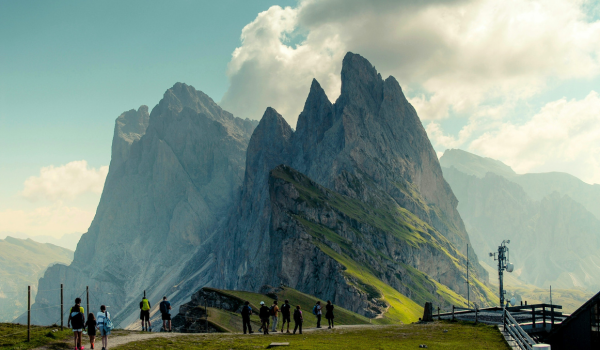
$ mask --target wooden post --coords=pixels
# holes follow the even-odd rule
[[[144,290],[144,298],[146,298],[146,290]]]
[[[547,307],[543,306],[542,314],[543,318],[543,326],[545,329],[546,325],[546,312],[545,308]]]
[[[554,324],[554,305],[552,305],[550,306],[551,312],[551,328],[553,328]]]
[[[442,319],[440,317],[440,308],[438,305],[437,309],[438,313],[438,320]]]
[[[87,310],[88,314],[90,312],[89,303],[89,286],[86,286],[86,302]]]
[[[64,328],[63,327],[64,317],[63,300],[63,284],[61,284],[60,293],[60,298],[61,314],[60,318],[61,322],[61,332]]]
[[[478,307],[479,306],[475,305],[475,322],[477,325],[478,321]]]
[[[31,286],[28,286],[28,306],[27,325],[27,341],[30,342],[30,336],[31,314]]]
[[[536,328],[535,313],[535,307],[532,307],[531,311],[532,321],[532,328]]]
[[[456,320],[455,319],[455,314],[454,316],[455,308],[455,307],[456,306],[452,305],[452,321]]]

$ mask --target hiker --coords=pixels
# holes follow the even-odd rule
[[[249,301],[245,301],[244,305],[242,307],[241,313],[243,321],[243,332],[245,335],[247,331],[247,329],[249,334],[253,334],[253,333],[250,321],[250,317],[252,314],[252,309],[249,305]]]
[[[74,334],[74,342],[76,350],[81,350],[85,348],[81,345],[82,340],[82,335],[83,329],[85,325],[85,320],[84,309],[81,305],[81,299],[76,297],[75,302],[75,306],[71,307],[67,323],[68,328],[71,324]]]
[[[261,322],[261,329],[263,330],[263,334],[265,335],[269,334],[268,327],[269,326],[270,310],[265,304],[263,300],[260,303],[261,307],[259,311],[259,315]]]
[[[142,331],[146,330],[147,331],[152,331],[150,319],[150,313],[151,305],[148,299],[144,296],[141,302],[140,303],[140,318],[142,326]]]
[[[277,300],[275,300],[274,299],[273,304],[270,309],[270,313],[273,321],[272,329],[270,330],[273,332],[277,332],[277,328],[279,309]]]
[[[295,335],[297,330],[299,329],[299,334],[302,334],[302,328],[303,318],[301,308],[298,304],[298,306],[296,306],[296,310],[294,312],[294,317],[295,325],[293,333]]]
[[[96,326],[97,324],[96,319],[93,313],[89,313],[88,318],[85,324],[89,338],[91,346],[91,349],[94,349],[95,345],[96,330]]]
[[[101,305],[100,310],[96,316],[97,322],[97,326],[100,331],[100,334],[102,338],[102,350],[108,350],[108,335],[110,335],[110,329],[106,329],[105,325],[113,325],[110,321],[110,313],[106,309],[106,305]]]
[[[159,306],[160,306],[160,311],[162,316],[163,326],[163,330],[167,332],[167,326],[166,326],[168,323],[168,332],[172,332],[171,321],[171,314],[170,316],[171,305],[166,296],[164,296],[162,301]]]
[[[290,321],[291,307],[289,304],[289,300],[286,299],[283,304],[281,308],[282,320],[282,327],[281,332],[283,333],[286,322],[287,320],[287,333],[290,333],[289,327],[291,322]]]
[[[313,308],[313,314],[316,315],[317,319],[317,327],[315,328],[322,328],[321,325],[322,311],[321,304],[320,300],[319,302],[318,300]]]
[[[326,313],[325,317],[328,321],[328,325],[329,325],[328,329],[330,329],[334,327],[334,315],[333,313],[334,307],[329,299],[327,302],[326,309]]]

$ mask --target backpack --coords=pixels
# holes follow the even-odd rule
[[[317,305],[314,306],[312,311],[314,315],[317,315]]]
[[[164,314],[168,313],[167,306],[166,307],[166,302],[164,301],[163,300],[160,304],[160,311],[163,315]]]
[[[103,324],[103,329],[105,333],[107,333],[111,331],[114,327],[112,322],[108,316],[106,312],[105,313],[105,318]]]
[[[242,308],[241,313],[243,316],[250,316],[252,314],[252,310],[250,306],[246,305],[245,304]]]
[[[80,329],[84,328],[84,314],[82,313],[80,308],[75,309],[75,307],[71,307],[71,315],[74,311],[78,313],[74,316],[71,316],[71,324],[73,329]]]
[[[275,316],[276,315],[275,312],[274,306],[271,306],[269,310],[271,316]]]

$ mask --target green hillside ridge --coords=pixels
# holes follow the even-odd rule
[[[10,237],[0,240],[0,321],[11,321],[25,311],[27,307],[27,287],[32,286],[32,300],[34,300],[37,290],[37,284],[38,280],[49,266],[59,263],[68,265],[73,259],[73,251],[48,243],[39,243],[29,239],[24,240]]]
[[[304,328],[316,327],[316,318],[312,314],[312,308],[319,299],[313,296],[305,294],[289,287],[282,287],[276,294],[279,306],[281,306],[286,299],[290,301],[290,305],[295,308],[296,305],[300,305],[304,315]],[[275,299],[273,295],[267,295],[244,291],[222,290],[204,287],[204,290],[216,292],[229,297],[236,298],[243,301],[249,301],[253,310],[254,315],[251,319],[254,321],[258,319],[258,306],[263,300],[269,307]],[[351,325],[370,324],[369,319],[365,317],[345,309],[335,304],[334,316],[335,314],[335,323],[341,325]],[[239,328],[233,328],[237,331],[241,330],[241,315],[240,319]],[[221,325],[232,321],[226,320],[221,320]],[[327,301],[321,300],[323,305]],[[210,319],[210,311],[209,313],[209,321]]]
[[[424,301],[440,302],[459,306],[466,306],[468,300],[447,287],[431,279],[425,274],[410,266],[399,263],[407,272],[405,278],[396,276],[410,292],[410,298],[382,281],[381,273],[367,264],[362,264],[357,261],[357,254],[350,241],[328,228],[312,221],[301,213],[291,215],[295,220],[305,227],[306,231],[315,238],[314,242],[319,249],[345,267],[344,272],[350,281],[355,281],[354,286],[374,299],[378,299],[388,305],[388,310],[381,319],[376,319],[377,323],[408,323],[416,321],[422,314]],[[304,202],[311,208],[331,208],[340,213],[351,221],[367,224],[379,232],[391,234],[395,239],[416,248],[428,246],[446,255],[459,271],[465,270],[456,257],[465,258],[443,235],[383,194],[371,203],[367,203],[342,195],[330,190],[318,188],[311,180],[302,175],[299,180],[290,172],[292,168],[276,168],[271,172],[271,176],[281,179],[293,185],[300,195],[297,201]],[[478,297],[488,303],[492,302],[494,295],[486,285],[473,278],[473,297]],[[380,266],[381,270],[385,271],[384,263],[393,261],[385,252],[367,250],[366,254],[370,255]],[[332,243],[340,247],[339,252],[331,248]],[[359,231],[352,228],[357,237],[363,237]],[[357,186],[362,186],[357,180]]]

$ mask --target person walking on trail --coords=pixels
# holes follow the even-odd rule
[[[171,313],[170,315],[171,305],[169,301],[167,301],[167,296],[164,296],[162,301],[159,306],[160,306],[160,311],[162,316],[163,326],[163,330],[165,331],[172,332],[171,321]],[[167,323],[168,325],[168,331],[167,328]]]
[[[140,318],[142,326],[142,331],[146,330],[147,331],[152,331],[150,319],[150,313],[151,305],[148,299],[144,296],[141,302],[140,303]]]
[[[330,329],[334,327],[334,315],[333,313],[334,307],[329,299],[327,302],[326,308],[326,312],[325,317],[328,321],[328,325],[329,325],[328,329]]]
[[[251,326],[250,317],[252,314],[252,309],[249,305],[249,301],[245,301],[244,306],[243,304],[241,312],[243,323],[243,333],[246,334],[247,330],[249,334],[253,334],[252,328]]]
[[[270,309],[270,311],[273,323],[271,331],[273,332],[277,332],[277,326],[279,313],[279,309],[277,300],[275,300],[274,299],[273,304]]]
[[[287,333],[290,333],[289,327],[290,327],[291,306],[289,304],[289,300],[286,299],[284,303],[281,308],[282,322],[282,327],[281,332],[283,333],[286,322],[287,322]]]
[[[268,327],[269,327],[270,309],[270,308],[265,305],[264,301],[260,302],[261,307],[259,311],[259,316],[261,320],[261,329],[263,330],[263,334],[265,335],[269,334]]]
[[[293,333],[295,335],[297,330],[299,330],[299,334],[302,334],[303,317],[300,305],[296,306],[296,311],[295,309],[293,318],[294,316],[295,325]]]
[[[106,305],[101,305],[100,310],[96,316],[97,323],[97,327],[100,331],[100,333],[102,340],[102,350],[108,350],[108,335],[110,335],[110,330],[106,330],[105,324],[108,324],[110,317],[110,313],[106,309]]]
[[[75,299],[75,304],[70,310],[68,319],[67,323],[67,327],[73,326],[72,327],[74,334],[74,340],[75,350],[81,350],[85,348],[81,345],[82,340],[82,333],[85,326],[85,319],[84,308],[80,305],[81,301],[80,297]]]
[[[88,316],[88,318],[85,324],[85,329],[86,327],[87,331],[89,337],[91,349],[94,349],[95,344],[96,330],[97,323],[94,314],[90,312]]]
[[[315,328],[322,328],[321,325],[322,311],[321,302],[319,301],[318,300],[313,308],[313,314],[316,315],[317,319],[317,327]]]

